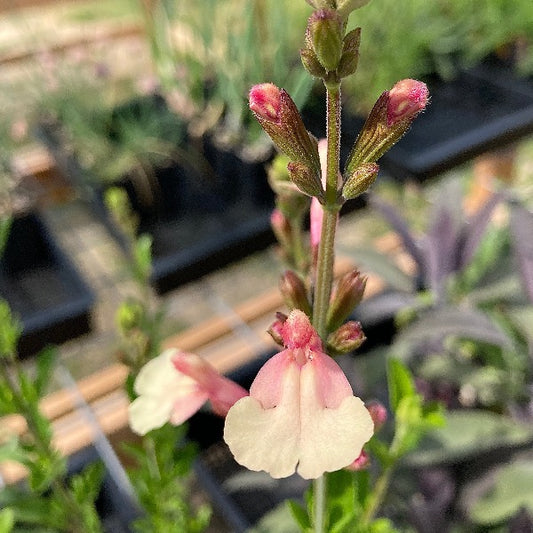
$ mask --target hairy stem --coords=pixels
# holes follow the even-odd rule
[[[337,192],[337,182],[339,170],[341,113],[340,84],[327,85],[327,138],[326,189],[325,202],[323,206],[323,217],[321,237],[318,253],[313,312],[313,324],[321,338],[325,340],[327,336],[327,314],[330,301],[332,287],[335,255],[334,248],[338,214],[340,207]],[[314,523],[315,533],[323,533],[325,529],[326,491],[326,474],[314,481]]]

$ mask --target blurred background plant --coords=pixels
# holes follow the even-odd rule
[[[531,51],[533,30],[531,3],[527,0],[520,0],[510,3],[503,0],[449,0],[429,2],[416,0],[403,4],[390,0],[371,2],[357,13],[350,23],[363,28],[358,75],[347,80],[345,90],[346,102],[350,110],[366,114],[377,96],[400,78],[422,78],[435,75],[448,79],[454,76],[459,68],[472,66],[491,55],[496,55],[506,60],[522,75],[530,74],[533,70],[533,55]],[[406,27],[411,29],[407,36]],[[357,94],[357,99],[349,96]]]
[[[135,532],[164,533],[174,529],[188,533],[199,533],[207,529],[211,516],[211,508],[206,502],[195,506],[191,501],[190,489],[192,464],[196,454],[195,444],[185,441],[186,425],[174,426],[168,424],[152,431],[140,438],[140,442],[124,444],[125,451],[135,464],[127,470],[144,513],[133,525]],[[126,193],[121,188],[112,188],[107,191],[106,200],[111,212],[130,239],[131,260],[126,264],[130,275],[135,283],[136,292],[120,303],[116,315],[117,328],[120,340],[118,354],[120,361],[127,365],[129,372],[125,387],[130,401],[136,397],[133,385],[140,369],[161,352],[162,328],[165,317],[165,309],[155,300],[150,283],[151,265],[151,238],[147,235],[136,236],[137,232],[135,216],[129,205]]]
[[[144,9],[146,33],[151,46],[152,56],[163,91],[186,116],[194,116],[193,133],[197,135],[210,131],[215,133],[219,142],[243,152],[246,156],[264,158],[271,150],[258,125],[247,114],[247,95],[251,86],[267,79],[287,90],[298,106],[304,105],[313,83],[301,65],[297,50],[302,44],[298,29],[305,26],[308,10],[304,3],[296,2],[288,4],[282,10],[276,0],[224,0],[220,1],[210,0],[195,3],[166,0],[149,0],[140,2]]]

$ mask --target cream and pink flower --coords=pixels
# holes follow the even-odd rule
[[[232,405],[238,400],[248,394],[246,390],[218,373],[211,365],[198,355],[170,349],[150,361],[141,369],[134,383],[134,390],[138,397],[129,405],[129,424],[133,431],[142,435],[162,426],[167,422],[177,425],[181,424],[193,415],[209,400],[214,412],[224,417]]]
[[[363,446],[373,435],[373,421],[362,401],[353,395],[352,389],[342,370],[334,360],[323,352],[321,340],[304,313],[295,309],[280,327],[279,332],[286,349],[271,358],[260,370],[250,389],[250,396],[238,400],[229,411],[226,418],[224,437],[237,462],[254,471],[264,470],[275,478],[287,477],[296,472],[305,479],[317,478],[325,472],[335,471],[349,465],[359,457]]]

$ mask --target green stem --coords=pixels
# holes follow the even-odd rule
[[[327,316],[331,295],[335,255],[334,249],[338,212],[340,208],[337,192],[337,182],[339,170],[340,146],[340,119],[341,115],[340,84],[327,85],[327,140],[326,187],[325,202],[323,206],[323,219],[321,237],[318,253],[314,296],[313,317],[313,324],[319,335],[324,340],[327,336]],[[325,475],[314,481],[314,527],[315,533],[323,533],[325,529],[326,500],[327,500]]]
[[[376,481],[373,489],[370,494],[368,502],[362,514],[361,519],[362,525],[369,525],[374,518],[380,507],[386,494],[394,468],[393,464],[386,466]]]

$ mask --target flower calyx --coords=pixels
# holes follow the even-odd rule
[[[426,85],[422,82],[410,79],[399,81],[391,90],[385,92],[379,97],[367,118],[363,127],[348,157],[345,168],[344,175],[345,183],[357,171],[362,164],[374,163],[398,141],[407,132],[415,118],[424,110],[429,100],[429,93]]]

